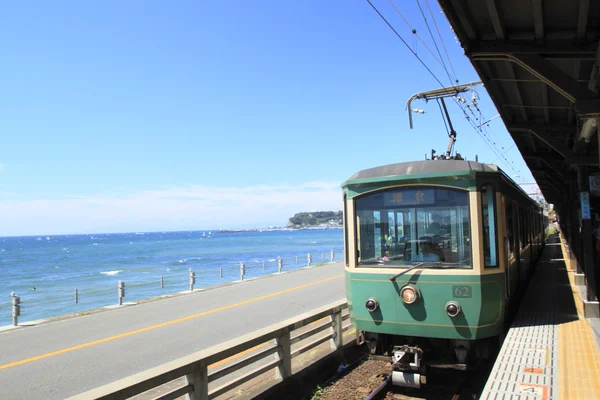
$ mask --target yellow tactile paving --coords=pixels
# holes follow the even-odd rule
[[[574,284],[574,277],[572,271],[569,271],[569,279],[578,314],[578,320],[558,325],[558,346],[559,350],[558,365],[559,378],[558,382],[559,400],[600,400],[600,355],[589,323],[583,316],[583,304],[579,291]],[[564,246],[561,246],[565,255]]]

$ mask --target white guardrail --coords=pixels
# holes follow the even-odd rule
[[[275,324],[204,350],[72,397],[67,400],[114,399],[125,399],[165,385],[169,388],[153,398],[165,399],[174,399],[184,395],[190,400],[204,400],[213,399],[271,370],[275,370],[275,379],[280,382],[292,376],[292,359],[326,342],[330,342],[329,352],[341,351],[344,342],[343,333],[351,328],[346,300],[340,300],[317,309]],[[241,359],[232,361],[227,358],[241,355]],[[177,380],[181,380],[181,384],[173,389]]]

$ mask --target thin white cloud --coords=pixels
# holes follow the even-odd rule
[[[1,164],[0,162],[0,171],[3,171],[4,169],[4,164]]]
[[[4,222],[0,228],[0,236],[71,233],[203,229],[265,227],[271,225],[283,226],[296,212],[325,210],[339,210],[343,207],[340,183],[320,182],[310,182],[295,186],[291,185],[238,187],[221,187],[200,185],[114,194],[101,194],[90,196],[72,196],[51,200],[39,199],[24,201],[5,199],[0,201],[0,219]]]

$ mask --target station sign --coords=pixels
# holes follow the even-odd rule
[[[600,197],[600,174],[594,174],[589,176],[589,180],[590,194],[593,197]]]
[[[580,201],[581,215],[582,219],[587,220],[591,219],[590,202],[590,196],[589,192],[580,192]]]

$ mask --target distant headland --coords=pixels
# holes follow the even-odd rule
[[[317,211],[315,212],[305,212],[297,213],[292,217],[290,218],[286,228],[299,229],[315,229],[342,228],[342,211]]]
[[[315,212],[303,212],[297,213],[292,217],[289,220],[286,226],[278,227],[271,227],[260,229],[221,229],[220,232],[253,232],[258,231],[281,230],[317,229],[338,229],[343,227],[342,218],[342,211],[317,211]]]

